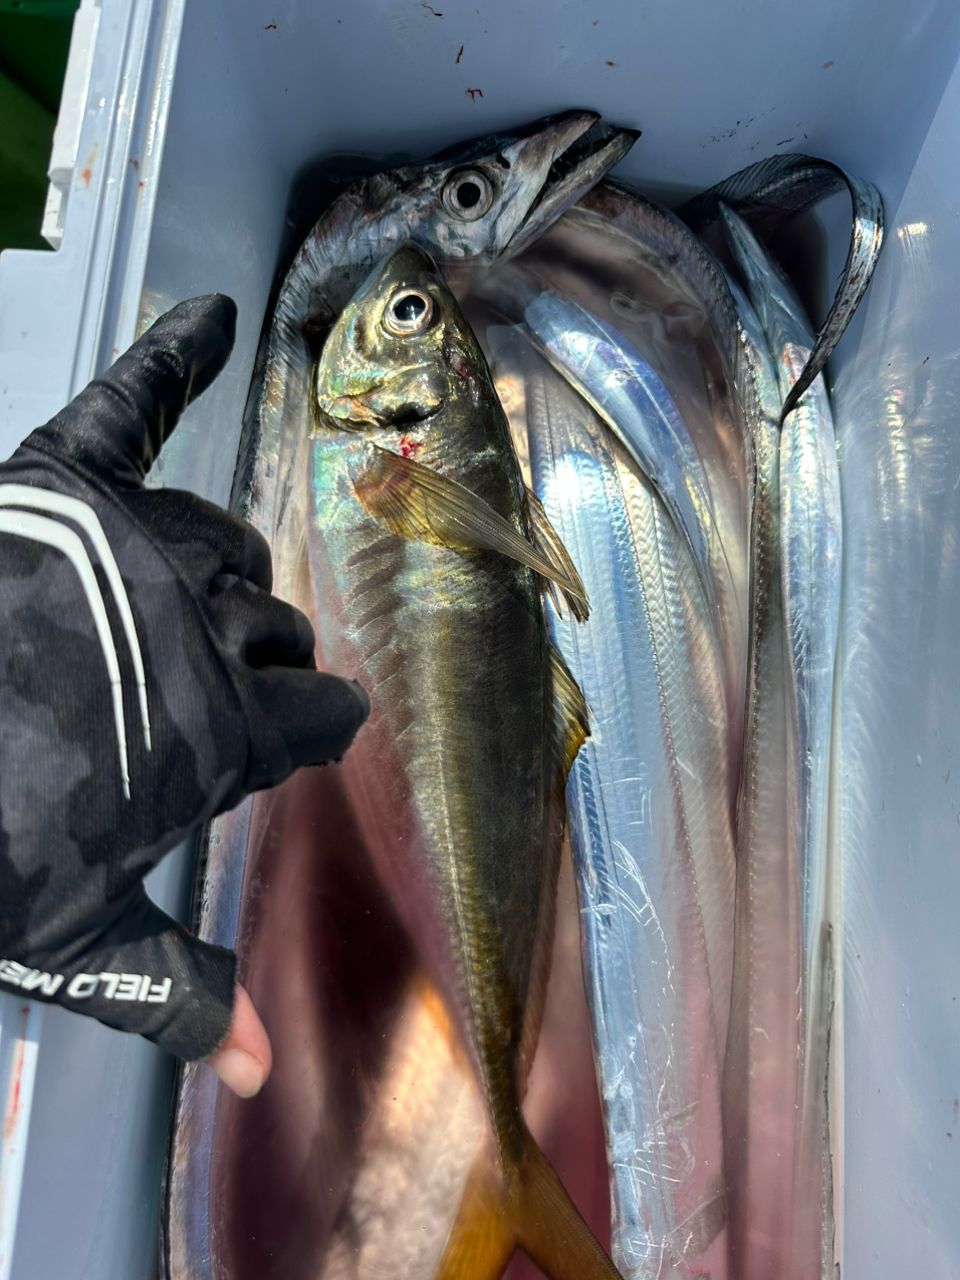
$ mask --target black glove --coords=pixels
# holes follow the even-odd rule
[[[141,481],[181,412],[218,375],[232,348],[236,311],[231,299],[214,295],[185,302],[160,319],[130,350],[0,466],[0,989],[55,1002],[122,1030],[138,1032],[185,1059],[204,1057],[225,1038],[234,1002],[235,954],[201,942],[152,904],[142,888],[144,875],[183,837],[251,791],[277,784],[299,766],[340,758],[369,711],[368,697],[354,681],[315,672],[313,630],[302,613],[271,595],[271,558],[267,542],[251,527],[187,492],[144,489]]]

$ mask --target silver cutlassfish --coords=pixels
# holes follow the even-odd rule
[[[832,416],[822,375],[816,378],[783,423],[780,454],[781,570],[788,678],[788,794],[789,834],[801,873],[801,1038],[796,1177],[793,1212],[792,1275],[803,1276],[832,1272],[830,1162],[825,1140],[829,1029],[832,999],[831,933],[837,905],[828,829],[831,738],[841,590],[842,525],[839,474]],[[776,367],[782,401],[786,401],[814,347],[813,331],[791,286],[739,216],[724,207],[721,212],[730,242],[760,319]]]
[[[797,849],[788,827],[787,772],[788,716],[786,646],[781,579],[780,524],[780,414],[782,399],[767,340],[753,306],[734,280],[730,281],[739,320],[743,369],[752,384],[750,423],[755,464],[750,553],[751,573],[748,671],[743,762],[737,820],[737,892],[733,991],[724,1083],[724,1119],[732,1270],[739,1280],[760,1280],[790,1274],[791,1235],[783,1229],[793,1214],[800,1027],[800,872]]]
[[[568,808],[582,914],[585,962],[606,1128],[614,1207],[612,1253],[624,1275],[632,1278],[705,1273],[718,1280],[727,1275],[720,1083],[730,978],[734,880],[733,832],[728,818],[727,729],[720,648],[690,550],[659,497],[591,409],[516,331],[498,327],[487,332],[497,380],[521,433],[528,427],[534,488],[581,569],[595,612],[576,634],[569,617],[552,614],[553,638],[585,691],[593,729],[568,784]]]

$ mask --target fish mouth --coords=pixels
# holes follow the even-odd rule
[[[549,168],[545,179],[527,214],[507,245],[506,254],[513,257],[539,236],[576,201],[599,182],[630,150],[641,134],[641,130],[607,124],[593,111],[572,111],[539,124],[538,129],[525,145],[548,152]]]
[[[361,430],[365,427],[391,427],[403,431],[418,427],[435,417],[441,404],[415,397],[401,398],[384,404],[384,392],[392,390],[392,378],[361,393],[330,398],[318,397],[317,404],[320,415],[337,428]]]

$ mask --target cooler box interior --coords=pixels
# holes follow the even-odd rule
[[[225,374],[187,415],[159,467],[158,480],[228,502],[252,367],[276,273],[316,214],[318,160],[342,155],[392,163],[568,107],[587,107],[644,132],[616,177],[670,204],[779,149],[824,156],[881,187],[889,229],[880,265],[860,312],[828,368],[841,450],[846,550],[839,709],[840,748],[832,835],[845,860],[839,990],[844,1114],[838,1153],[843,1200],[838,1255],[844,1280],[902,1274],[955,1275],[960,1251],[960,1083],[960,981],[956,916],[960,893],[960,724],[956,648],[960,608],[960,457],[957,299],[960,294],[960,6],[941,0],[914,6],[866,0],[672,5],[614,1],[475,5],[456,0],[356,0],[349,4],[270,0],[85,0],[78,15],[53,158],[45,230],[57,252],[9,251],[0,260],[0,442],[5,456],[165,308],[188,295],[222,290],[239,303],[238,344]],[[156,1274],[161,1172],[168,1136],[173,1065],[149,1044],[4,996],[0,1021],[0,1085],[6,1108],[0,1183],[0,1280],[141,1280]],[[810,297],[827,298],[846,254],[846,209],[838,196],[823,209],[816,278],[804,283]],[[183,850],[153,875],[148,887],[169,909],[187,911],[193,851]]]

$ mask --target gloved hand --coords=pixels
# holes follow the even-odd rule
[[[251,527],[188,492],[143,488],[142,480],[183,409],[215,379],[232,349],[236,312],[232,300],[214,295],[183,303],[161,318],[134,346],[0,466],[0,990],[54,1002],[125,1031],[138,1032],[183,1059],[206,1057],[236,1092],[254,1093],[270,1067],[269,1041],[244,990],[235,986],[235,955],[203,943],[157,908],[144,892],[143,877],[178,841],[255,789],[273,786],[300,766],[340,758],[368,713],[369,701],[357,683],[315,671],[313,630],[302,613],[271,595],[271,556],[265,540]]]

